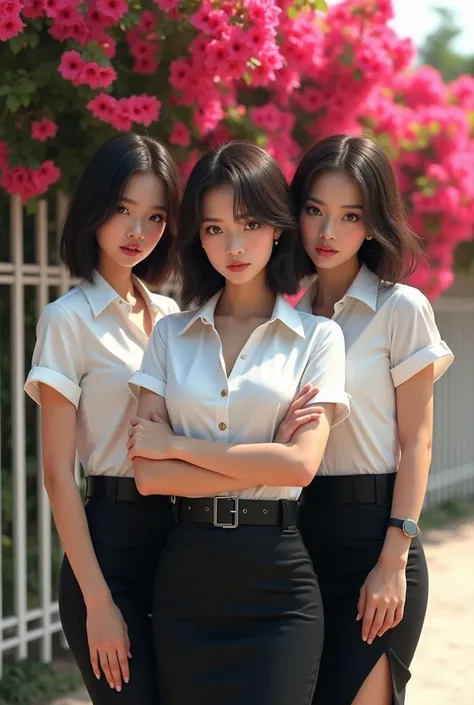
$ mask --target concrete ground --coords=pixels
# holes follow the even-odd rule
[[[430,600],[424,629],[415,659],[411,667],[412,678],[407,691],[407,705],[473,705],[474,699],[474,518],[450,527],[427,532],[423,538],[430,571]],[[67,698],[61,698],[50,705],[91,705],[86,692],[82,691]]]

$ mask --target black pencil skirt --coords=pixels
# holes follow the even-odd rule
[[[356,621],[360,590],[368,574],[377,563],[383,544],[390,515],[394,476],[378,475],[317,477],[304,494],[300,511],[300,528],[318,576],[323,601],[325,624],[324,648],[313,705],[351,705],[364,681],[382,656],[386,654],[390,665],[393,696],[393,705],[402,705],[405,700],[405,688],[410,676],[409,668],[417,646],[425,617],[428,595],[428,577],[426,561],[419,537],[412,541],[406,570],[407,590],[404,617],[400,624],[374,640],[370,646],[361,639],[361,622]],[[331,497],[346,498],[343,502],[331,501]]]
[[[127,625],[131,644],[130,679],[129,684],[123,684],[120,692],[111,689],[103,673],[99,681],[92,672],[86,628],[86,610],[81,591],[68,560],[64,558],[60,571],[59,600],[60,616],[64,632],[91,699],[94,705],[159,705],[158,695],[151,614],[153,602],[153,585],[159,558],[173,522],[172,505],[168,497],[142,497],[136,502],[124,501],[112,502],[107,499],[93,497],[87,501],[85,510],[93,545],[101,570],[110,589],[114,601],[120,610]],[[118,482],[123,486],[125,477]]]
[[[157,663],[161,705],[307,705],[311,702],[318,671],[323,635],[323,617],[319,587],[308,555],[296,526],[240,526],[234,529],[221,529],[208,524],[178,523],[172,531],[161,558],[155,588],[154,631],[157,650]]]

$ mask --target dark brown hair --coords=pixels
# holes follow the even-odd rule
[[[60,245],[60,255],[72,276],[84,278],[93,283],[93,271],[98,266],[99,251],[96,235],[96,230],[106,224],[113,215],[131,177],[137,173],[153,173],[163,182],[167,195],[167,222],[162,237],[153,251],[133,268],[134,274],[153,286],[162,283],[173,270],[172,253],[174,249],[180,193],[179,176],[173,157],[163,145],[153,139],[130,132],[112,137],[97,150],[82,174],[70,204],[64,224]]]
[[[296,273],[297,225],[293,217],[293,208],[290,189],[277,163],[267,152],[255,145],[241,141],[236,141],[209,151],[200,158],[191,173],[183,195],[179,213],[177,244],[178,271],[182,282],[182,300],[185,305],[192,303],[201,305],[207,301],[225,285],[225,278],[212,266],[201,244],[200,235],[203,196],[208,189],[229,183],[234,188],[234,217],[236,221],[253,218],[258,222],[281,230],[278,247],[274,247],[266,269],[267,286],[275,293],[294,294],[298,289],[298,278]]]
[[[363,194],[364,220],[367,232],[373,239],[364,241],[358,253],[359,261],[363,263],[383,281],[396,283],[408,276],[417,266],[422,252],[419,238],[411,231],[407,223],[405,208],[390,161],[380,147],[368,138],[343,135],[335,135],[322,140],[315,145],[305,154],[294,175],[291,186],[298,219],[316,178],[325,172],[334,170],[347,174],[360,188]],[[314,273],[314,264],[304,251],[300,252],[298,270],[301,277]]]

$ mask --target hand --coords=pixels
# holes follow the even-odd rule
[[[357,620],[362,620],[362,639],[371,645],[376,636],[382,636],[385,632],[399,624],[403,617],[406,595],[406,579],[405,568],[398,567],[395,569],[383,566],[379,562],[369,574],[360,591]]]
[[[143,457],[153,460],[164,460],[173,458],[172,447],[175,436],[170,426],[157,415],[156,412],[151,412],[151,420],[147,420],[139,417],[131,420],[128,433],[129,437],[126,446],[128,450],[128,457],[132,459],[137,456]]]
[[[297,429],[301,426],[314,420],[318,420],[324,411],[322,407],[314,406],[308,407],[304,406],[315,397],[319,390],[307,383],[295,397],[289,408],[285,418],[281,423],[275,436],[274,442],[279,443],[289,443]]]
[[[98,680],[101,676],[100,670],[101,668],[110,687],[120,692],[122,688],[122,681],[127,684],[130,679],[130,673],[128,660],[131,656],[131,647],[126,624],[118,607],[111,598],[104,604],[103,602],[87,607],[87,616],[86,625],[90,656],[93,672]]]

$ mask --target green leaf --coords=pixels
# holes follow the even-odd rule
[[[0,86],[0,96],[7,95],[9,94],[11,90],[11,86],[7,85],[4,85]]]
[[[10,111],[14,113],[15,112],[19,109],[20,105],[20,100],[18,96],[18,95],[10,93],[7,97],[6,100],[6,106]]]
[[[30,47],[34,49],[38,45],[39,41],[39,33],[31,29],[30,29],[25,32],[25,33],[24,32],[26,41],[29,46]]]
[[[21,51],[24,45],[24,43],[25,39],[23,34],[21,34],[13,37],[9,40],[9,44],[12,52],[16,55]]]
[[[299,13],[297,8],[293,7],[295,6],[289,6],[287,10],[288,17],[291,19],[295,19],[297,18]]]
[[[324,12],[328,12],[328,3],[324,0],[314,0],[314,9]]]
[[[27,93],[33,93],[36,91],[37,87],[36,83],[33,80],[29,79],[27,80],[22,82],[20,88],[22,92]]]
[[[36,213],[38,206],[38,198],[36,197],[32,197],[26,204],[26,210],[28,214],[29,215],[33,215]]]
[[[23,95],[19,96],[22,106],[26,108],[30,106],[31,100],[30,96],[27,94],[21,94]]]

